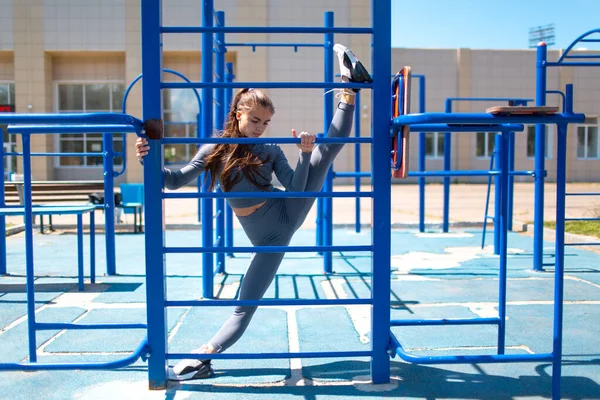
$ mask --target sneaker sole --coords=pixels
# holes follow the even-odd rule
[[[350,82],[365,83],[363,82],[371,83],[372,79],[370,75],[366,69],[350,49],[340,44],[336,44],[333,48],[335,50],[337,49],[343,53],[343,62],[345,67],[349,70],[350,74]]]
[[[172,367],[168,367],[168,375],[167,373],[168,380],[175,381],[184,381],[198,379],[206,379],[212,377],[214,374],[213,368],[209,366],[208,369],[204,368],[198,370],[192,371],[186,374],[179,375],[175,374]]]

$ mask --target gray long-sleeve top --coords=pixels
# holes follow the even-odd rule
[[[257,144],[250,146],[251,152],[263,161],[255,177],[258,184],[268,186],[267,191],[273,191],[272,178],[273,172],[286,190],[292,192],[301,192],[305,190],[308,175],[311,153],[301,152],[295,172],[291,167],[281,148],[274,144]],[[173,171],[164,167],[165,187],[169,189],[177,189],[188,183],[199,176],[205,169],[205,158],[214,151],[216,144],[208,144],[202,146],[189,163],[180,169]],[[259,192],[263,191],[244,176],[240,170],[236,172],[242,177],[232,188],[230,192]],[[232,208],[240,208],[249,207],[263,202],[265,198],[228,198],[227,201]],[[220,183],[220,174],[218,178]]]

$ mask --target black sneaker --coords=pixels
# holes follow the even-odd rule
[[[198,379],[204,379],[212,377],[215,374],[210,360],[186,360],[181,361],[176,365],[168,370],[168,379],[175,381],[182,381]]]
[[[338,57],[340,70],[343,82],[365,83],[369,83],[373,82],[372,78],[367,70],[350,49],[340,44],[335,44],[333,49]],[[361,89],[351,89],[355,92],[357,92]]]

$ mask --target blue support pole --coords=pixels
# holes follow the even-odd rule
[[[535,130],[535,165],[534,188],[534,230],[533,234],[534,238],[533,249],[533,269],[536,271],[543,271],[543,243],[544,203],[545,159],[545,125],[541,124],[537,124]],[[536,79],[536,106],[546,106],[546,93],[547,71],[546,67],[547,57],[547,47],[545,43],[541,42],[537,48]]]
[[[115,216],[114,193],[114,179],[113,164],[114,160],[113,143],[113,139],[112,134],[104,133],[103,138],[104,155],[103,159],[104,201],[105,236],[106,268],[106,273],[110,276],[116,274],[116,255],[115,232]]]
[[[324,221],[322,235],[323,245],[330,246],[333,244],[333,199],[329,197],[323,199],[323,213],[321,217]],[[324,82],[329,83],[333,82],[334,78],[333,53],[334,36],[331,32],[324,35]],[[324,132],[326,133],[333,118],[334,97],[332,91],[324,95]],[[332,251],[323,253],[324,263],[324,273],[329,274],[333,273]],[[333,165],[329,170],[324,185],[324,191],[329,192],[333,192]],[[334,16],[333,12],[325,12],[324,16],[325,22],[325,27],[330,28],[334,27]]]
[[[200,102],[200,107],[199,112],[197,115],[197,119],[196,123],[197,131],[196,133],[199,138],[203,137],[202,130],[203,124],[201,116],[204,109]],[[202,199],[198,198],[197,209],[198,222],[201,223],[202,221]],[[197,181],[197,188],[198,192],[202,192],[202,182],[204,175],[202,174]],[[200,146],[198,144],[198,149]]]
[[[425,177],[418,177],[419,195],[419,231],[424,233],[425,229]],[[423,173],[426,169],[426,132],[419,132],[419,139],[418,170]],[[425,113],[426,108],[425,79],[424,75],[419,77],[419,113]]]
[[[317,205],[316,212],[316,246],[322,246],[323,244],[324,221],[323,217],[324,201],[324,197],[318,197],[316,201]],[[324,134],[319,132],[317,135],[318,138],[323,138]],[[316,254],[321,255],[324,253],[320,251]],[[322,188],[321,192],[325,191]]]
[[[83,245],[83,218],[82,214],[77,214],[76,218],[77,224],[77,248],[78,270],[78,291],[84,291],[84,257],[83,252],[84,254]]]
[[[225,245],[228,247],[233,247],[234,241],[234,229],[233,225],[234,219],[233,213],[231,208],[226,202],[225,209]],[[226,63],[226,69],[225,78],[226,82],[232,82],[234,78],[233,69],[233,63]],[[225,103],[227,111],[231,106],[233,96],[233,92],[232,88],[226,88],[225,91]],[[227,253],[227,256],[232,257],[235,255],[232,253]]]
[[[223,32],[215,33],[216,43],[215,54],[216,52],[215,68],[217,72],[217,82],[225,82],[225,54],[226,50],[224,45],[225,41],[225,35]],[[216,222],[216,242],[218,246],[223,246],[225,237],[225,198],[216,199],[216,209],[217,213]],[[225,121],[225,88],[218,88],[215,92],[216,108],[215,118],[218,131],[222,129]],[[221,274],[225,273],[225,253],[216,253],[216,272]],[[216,14],[217,22],[219,26],[225,26],[225,13],[219,10]]]
[[[444,233],[449,232],[449,212],[450,204],[449,206],[450,198],[450,177],[443,177],[443,219],[442,228]],[[451,132],[444,132],[444,159],[443,163],[444,167],[444,171],[451,171]],[[452,112],[452,106],[451,102],[447,100],[445,104],[445,112],[449,113]]]
[[[1,235],[0,242],[0,275],[7,275],[7,266],[6,243],[6,234]],[[4,163],[4,149],[3,145],[0,149],[0,158],[1,164],[0,169],[1,175],[3,178],[5,174]],[[5,207],[5,189],[3,183],[0,188],[0,207]],[[0,229],[2,232],[6,232],[6,219],[4,215],[0,215]]]
[[[501,174],[495,176],[494,181],[495,204],[494,207],[494,254],[496,255],[500,254],[501,226],[500,222],[501,218],[502,200],[501,202],[502,188],[502,168],[504,168],[503,162],[506,148],[502,146],[503,142],[502,134],[495,134],[495,149],[497,164],[495,170]],[[487,132],[485,132],[486,136]]]
[[[507,238],[508,196],[509,166],[508,162],[509,156],[508,146],[509,140],[507,131],[496,135],[496,141],[498,153],[497,159],[499,164],[500,174],[496,181],[500,183],[499,188],[500,194],[498,197],[499,201],[494,208],[501,210],[497,215],[499,219],[498,228],[495,233],[499,238],[499,299],[498,310],[499,314],[498,337],[498,354],[505,354],[505,348],[506,312],[507,266]]]
[[[373,384],[389,383],[390,377],[390,358],[387,351],[390,345],[390,302],[391,212],[391,176],[388,158],[381,156],[391,152],[390,128],[391,111],[389,79],[391,72],[391,2],[384,0],[371,0],[371,24],[373,28],[371,61],[374,79],[372,101],[372,128],[373,142],[371,155],[372,165],[372,182],[374,189],[372,209],[372,241],[374,248],[372,259],[372,287],[371,294],[373,302],[372,309],[372,343],[371,376]]]
[[[29,362],[37,362],[36,328],[34,274],[33,229],[32,196],[31,186],[32,188],[31,167],[31,146],[29,133],[22,133],[23,156],[24,206],[25,239],[26,245],[26,281],[27,303]]]
[[[507,228],[509,231],[513,231],[513,221],[514,199],[514,175],[510,174],[515,170],[515,132],[508,132],[508,164],[509,178],[508,185],[508,205]]]
[[[165,255],[163,251],[165,242],[164,231],[164,179],[162,171],[163,157],[161,142],[162,137],[149,137],[150,150],[144,160],[144,184],[146,232],[145,237],[147,325],[148,346],[149,350],[148,369],[149,389],[165,389],[167,385],[167,364],[166,360],[167,338],[166,310],[165,306],[166,294]],[[162,120],[162,93],[161,89],[162,75],[162,36],[160,30],[162,23],[162,0],[144,0],[141,5],[142,61],[142,71],[144,78],[142,83],[143,103],[143,119],[147,120]]]
[[[360,123],[361,125],[360,110],[360,92],[357,92],[355,99],[354,126],[354,137],[361,137],[361,130]],[[360,206],[360,197],[355,198],[355,229],[356,233],[360,233],[361,229]],[[354,168],[355,172],[360,173],[361,169],[361,160],[360,143],[356,143],[354,147],[355,148],[354,157]],[[356,193],[361,191],[361,180],[359,175],[354,178],[355,189]]]
[[[212,54],[213,46],[213,34],[209,32],[202,33],[202,66],[201,70],[202,78],[202,82],[207,83],[213,82],[213,58]],[[213,248],[213,199],[207,198],[202,200],[202,245],[206,248]],[[213,126],[213,89],[209,87],[202,88],[202,137],[210,137]],[[213,298],[214,269],[213,262],[213,254],[209,253],[205,253],[202,257],[202,268],[203,298]],[[202,17],[203,27],[213,27],[214,0],[204,0]],[[203,180],[203,192],[208,191],[208,180]]]

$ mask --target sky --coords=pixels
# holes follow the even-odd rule
[[[534,27],[554,24],[556,44],[548,48],[564,49],[583,33],[593,29],[600,29],[600,0],[392,0],[392,46],[408,48],[452,48],[491,49],[526,49],[529,45],[529,30]],[[589,49],[600,49],[600,43],[590,43],[583,45]],[[600,39],[600,33],[595,37]]]

